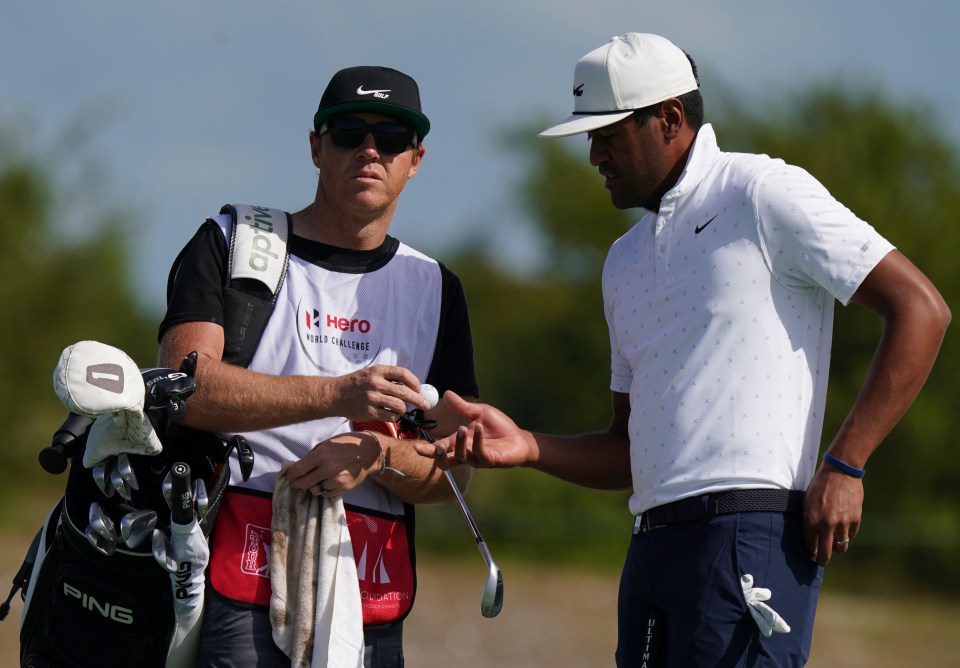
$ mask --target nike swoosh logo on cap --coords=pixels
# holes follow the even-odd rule
[[[364,90],[362,85],[357,88],[356,93],[359,95],[369,95],[387,93],[391,92],[391,89],[369,90]]]

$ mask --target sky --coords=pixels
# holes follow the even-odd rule
[[[140,2],[43,0],[5,3],[0,12],[0,128],[13,129],[19,146],[57,169],[58,199],[71,203],[59,222],[61,234],[82,236],[91,219],[83,213],[123,210],[122,226],[131,238],[135,286],[151,309],[162,310],[168,266],[195,229],[226,202],[250,203],[295,211],[311,202],[317,182],[307,143],[313,114],[327,81],[341,67],[384,64],[412,75],[419,83],[424,110],[432,122],[424,165],[404,192],[390,233],[439,259],[464,244],[482,242],[498,251],[507,265],[520,267],[537,253],[512,196],[522,166],[504,138],[507,132],[537,119],[562,121],[572,110],[572,71],[578,58],[623,32],[654,32],[668,37],[697,60],[709,120],[711,91],[732,90],[747,101],[796,92],[813,83],[840,80],[881,87],[892,99],[929,109],[931,122],[945,122],[948,136],[960,139],[960,91],[953,63],[960,62],[960,4],[947,0],[902,2],[699,0],[653,3],[604,0],[489,0],[470,4],[454,0],[276,1],[233,0]],[[560,140],[587,151],[581,137]]]

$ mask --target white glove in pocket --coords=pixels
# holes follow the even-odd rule
[[[743,574],[740,579],[743,592],[748,608],[761,633],[765,637],[770,637],[773,632],[782,633],[790,633],[790,627],[780,615],[764,602],[771,598],[772,592],[765,588],[753,587],[754,582],[752,574]]]

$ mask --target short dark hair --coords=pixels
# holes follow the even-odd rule
[[[704,124],[704,101],[698,88],[677,97],[683,107],[688,124],[696,131]],[[634,111],[632,117],[638,124],[643,124],[658,112],[662,101]],[[699,78],[696,64],[690,55],[684,52],[690,63],[695,78],[699,87]]]

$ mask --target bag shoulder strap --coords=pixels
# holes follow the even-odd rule
[[[292,221],[288,214],[278,209],[240,204],[228,204],[221,208],[221,213],[231,215],[232,220],[226,281],[224,288],[224,328],[225,342],[223,360],[234,365],[246,367],[250,363],[274,308],[287,271],[289,256],[288,242],[292,231]],[[253,288],[258,283],[267,287],[270,299],[263,299],[261,291],[255,292]]]

